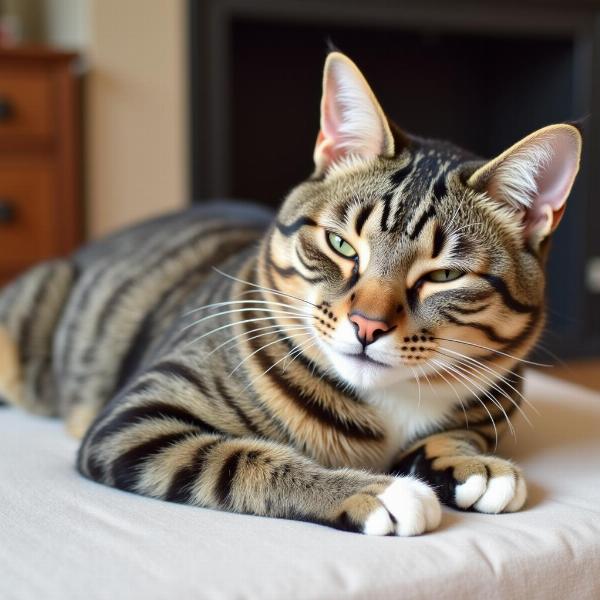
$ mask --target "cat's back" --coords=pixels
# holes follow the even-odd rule
[[[86,380],[85,393],[104,400],[123,385],[149,354],[180,313],[190,295],[196,294],[215,267],[236,256],[251,256],[272,219],[270,211],[250,204],[220,202],[173,213],[123,230],[79,250],[72,258],[77,273],[75,281],[56,332],[53,361],[55,372],[61,375],[61,396],[68,404],[76,403],[81,392],[81,381]]]
[[[197,237],[204,237],[207,244],[222,231],[260,231],[266,228],[274,216],[269,210],[249,202],[245,203],[226,201],[195,205],[189,208],[146,220],[123,229],[80,248],[72,257],[80,272],[92,267],[102,262],[107,262],[118,268],[122,263],[158,260],[172,250],[193,244]]]

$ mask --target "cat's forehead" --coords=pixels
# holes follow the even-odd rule
[[[482,162],[478,157],[448,142],[413,138],[410,144],[392,160],[381,159],[362,169],[360,164],[346,163],[334,175],[335,182],[328,195],[325,210],[337,220],[347,222],[352,221],[352,214],[359,212],[364,205],[372,205],[374,213],[378,214],[377,232],[406,235],[415,240],[424,226],[433,218],[441,218],[458,202],[465,202],[463,175]]]
[[[435,180],[440,176],[459,169],[463,166],[481,160],[473,154],[449,142],[438,140],[431,140],[414,137],[405,151],[399,155],[398,160],[402,162],[404,167],[408,167],[405,176],[410,175],[412,179],[426,182]]]

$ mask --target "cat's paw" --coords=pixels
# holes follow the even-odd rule
[[[396,477],[387,484],[368,488],[346,499],[336,520],[336,526],[369,535],[387,535],[410,536],[418,535],[437,528],[441,521],[441,505],[433,490],[426,484],[414,477]]]
[[[442,470],[452,477],[447,493],[455,506],[465,510],[469,509],[485,513],[517,512],[524,506],[527,496],[526,482],[520,469],[508,460],[492,456],[482,455],[475,456],[457,456],[438,458],[432,462],[433,469]]]

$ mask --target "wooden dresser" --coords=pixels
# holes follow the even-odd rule
[[[82,240],[82,218],[80,184],[80,146],[78,88],[79,84],[75,69],[77,58],[74,54],[44,49],[25,48],[21,49],[0,49],[0,286],[29,266],[41,260],[66,254],[75,248]]]

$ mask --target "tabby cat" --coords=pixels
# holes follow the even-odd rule
[[[416,535],[438,527],[441,504],[488,513],[520,510],[526,501],[526,485],[519,467],[493,454],[499,434],[513,430],[511,418],[522,412],[522,368],[544,322],[544,266],[550,235],[559,223],[579,164],[581,139],[575,126],[557,123],[534,132],[489,162],[451,144],[407,135],[390,123],[360,71],[346,56],[333,51],[325,62],[320,130],[314,151],[315,173],[289,193],[275,219],[262,209],[223,203],[170,215],[133,227],[82,249],[70,258],[40,264],[0,293],[0,388],[6,400],[34,412],[63,417],[70,432],[83,438],[76,463],[81,474],[97,482],[154,498],[227,511],[308,521],[372,535]]]

